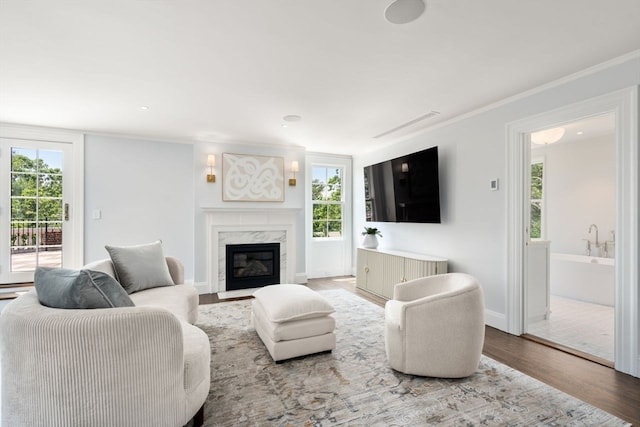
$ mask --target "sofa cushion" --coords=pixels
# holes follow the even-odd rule
[[[71,309],[90,309],[134,306],[133,302],[119,283],[112,277],[102,272],[87,270],[75,270],[54,268],[38,267],[35,272],[34,282],[39,301],[43,305],[54,308]]]
[[[276,323],[325,316],[336,311],[333,307],[324,297],[303,285],[291,284],[268,285],[254,292],[253,295],[260,303],[268,320]]]
[[[161,242],[157,241],[152,243],[132,246],[125,246],[121,247],[108,245],[105,247],[109,254],[113,263],[117,279],[124,288],[129,294],[146,289],[157,287],[174,285],[162,249]]]
[[[210,367],[211,349],[209,338],[205,332],[198,327],[182,322],[181,322],[183,338],[184,382],[184,388],[187,398],[187,405],[190,405],[189,412],[194,413],[198,410],[209,391],[211,379]]]
[[[193,324],[197,321],[199,296],[198,292],[194,286],[185,284],[166,287],[161,287],[149,289],[131,294],[130,297],[136,306],[147,306],[163,308],[169,311],[181,320]]]

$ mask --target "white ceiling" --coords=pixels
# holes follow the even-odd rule
[[[0,121],[117,134],[163,140],[266,143],[304,146],[313,151],[351,154],[400,140],[406,135],[569,74],[640,49],[640,0],[427,0],[426,14],[408,25],[395,25],[384,21],[384,10],[392,0],[113,0],[108,1],[0,0]],[[434,110],[440,114],[379,138],[373,138]],[[302,120],[283,128],[283,115],[302,115]]]

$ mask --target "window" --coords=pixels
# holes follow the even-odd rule
[[[543,191],[544,175],[544,162],[541,158],[540,160],[533,160],[531,166],[530,207],[530,238],[542,238],[543,234],[543,203],[544,195]]]
[[[313,166],[312,171],[312,181],[311,185],[313,217],[312,218],[312,238],[342,238],[343,234],[343,220],[344,204],[342,187],[343,185],[343,167],[319,166]]]

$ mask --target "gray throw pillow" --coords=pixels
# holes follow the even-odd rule
[[[67,309],[91,309],[135,306],[133,302],[119,283],[112,277],[106,273],[88,270],[78,270],[38,267],[35,272],[34,283],[39,300],[41,304],[49,307]]]
[[[153,243],[140,245],[120,247],[107,245],[105,247],[109,254],[113,264],[117,279],[124,288],[129,294],[149,288],[174,285],[173,279],[171,277],[166,260],[164,256],[160,240]]]

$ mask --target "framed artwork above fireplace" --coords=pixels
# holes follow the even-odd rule
[[[280,202],[284,202],[284,159],[280,157],[261,156],[237,154],[223,153],[222,172],[223,180],[222,197],[223,201]]]

